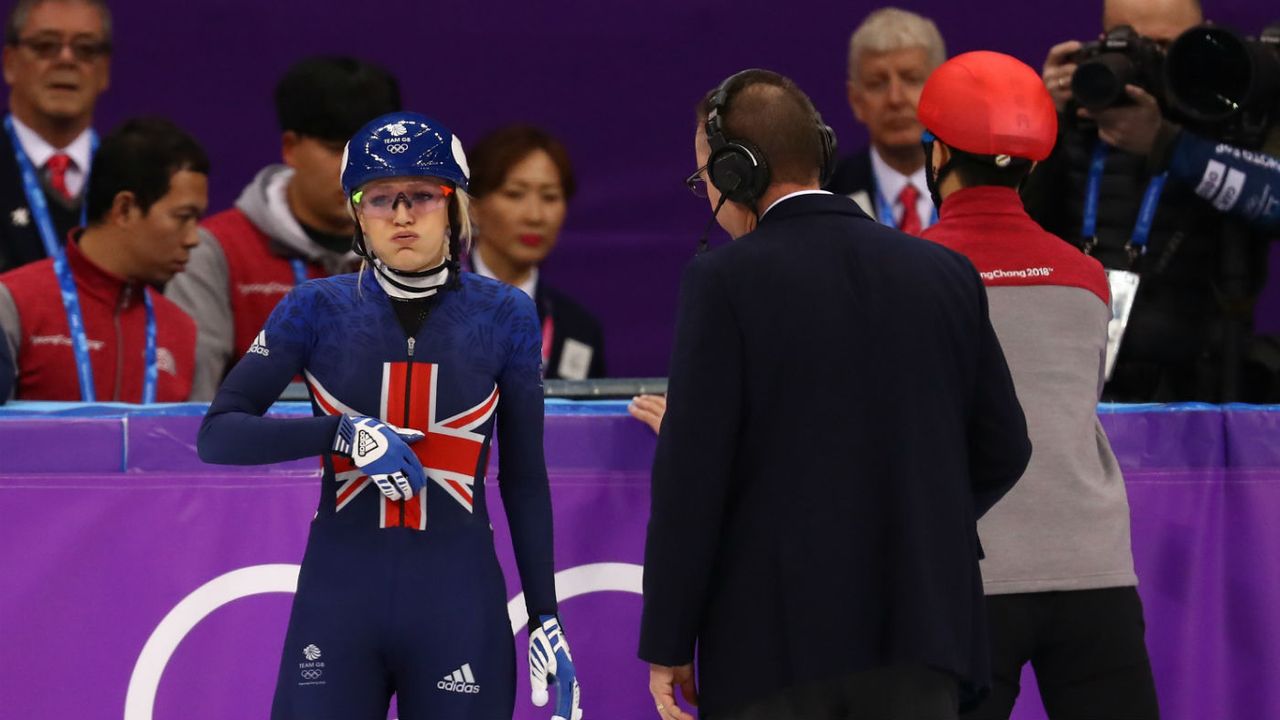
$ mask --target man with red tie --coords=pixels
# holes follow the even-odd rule
[[[922,129],[915,115],[922,87],[932,70],[946,59],[945,44],[935,24],[926,17],[895,8],[882,8],[871,13],[852,34],[849,48],[847,89],[850,106],[857,120],[866,126],[871,139],[868,148],[840,160],[825,189],[852,198],[866,213],[881,223],[917,235],[936,220],[936,212],[925,181],[924,158],[919,141]]]
[[[22,0],[13,7],[8,18],[3,59],[5,81],[10,87],[8,111],[0,138],[0,272],[50,256],[64,245],[70,229],[82,224],[83,198],[91,160],[97,140],[90,125],[96,100],[108,87],[111,49],[111,17],[102,0]]]

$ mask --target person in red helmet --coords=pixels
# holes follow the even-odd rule
[[[1109,282],[1100,263],[1042,229],[1026,213],[1017,191],[1036,162],[1049,156],[1058,133],[1054,103],[1035,70],[1008,55],[971,51],[940,65],[923,88],[918,113],[923,125],[927,175],[941,219],[922,236],[967,256],[978,269],[988,294],[991,319],[1005,353],[1025,413],[1034,451],[1023,479],[977,524],[985,556],[981,566],[990,622],[993,676],[992,695],[963,718],[1009,718],[1017,697],[1022,666],[1031,661],[1046,711],[1051,718],[1157,718],[1158,707],[1144,635],[1145,628],[1130,546],[1129,513],[1123,478],[1095,410],[1101,391],[1111,310]]]

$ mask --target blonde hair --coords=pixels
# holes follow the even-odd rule
[[[460,251],[464,254],[470,251],[475,229],[475,223],[471,206],[473,199],[468,192],[461,189],[456,189],[455,195],[460,228],[459,237]]]
[[[857,73],[861,57],[865,52],[880,53],[913,48],[922,48],[926,51],[930,72],[946,60],[945,44],[935,22],[916,13],[893,7],[885,7],[874,11],[868,15],[852,34],[850,38],[848,60],[848,79],[852,82],[857,82]]]

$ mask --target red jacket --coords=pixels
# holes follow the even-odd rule
[[[144,384],[146,335],[146,310],[141,294],[145,286],[116,277],[92,263],[73,241],[66,244],[67,259],[75,279],[89,347],[96,397],[100,401],[141,402]],[[0,284],[8,291],[17,312],[17,327],[9,327],[15,321],[6,314],[0,318],[10,339],[17,335],[15,398],[21,399],[79,401],[81,397],[69,327],[51,259],[44,259],[0,275]],[[157,332],[157,402],[182,402],[190,397],[194,372],[196,327],[192,319],[159,293],[148,288],[155,312]]]
[[[1010,188],[991,186],[978,186],[958,190],[944,201],[941,221],[926,229],[920,236],[965,255],[976,266],[986,287],[1037,287],[1054,286],[1075,287],[1095,294],[1105,307],[1110,301],[1110,288],[1101,264],[1075,247],[1044,230],[1027,215],[1017,191]]]
[[[259,228],[238,208],[232,208],[207,218],[202,224],[217,240],[227,261],[229,286],[228,291],[234,325],[233,358],[240,358],[253,343],[274,308],[296,285],[296,278],[290,260],[275,253],[270,249],[271,238]],[[318,263],[306,262],[308,278],[320,278],[328,275]]]

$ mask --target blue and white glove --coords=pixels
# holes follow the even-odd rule
[[[549,680],[555,684],[557,691],[556,711],[551,720],[581,720],[583,714],[580,705],[580,691],[569,647],[560,628],[558,618],[553,615],[538,616],[539,627],[531,625],[530,636],[529,662],[533,704],[538,707],[546,706],[549,698],[547,689]]]
[[[351,416],[343,415],[334,440],[333,451],[348,457],[367,474],[385,496],[392,500],[407,500],[413,497],[424,487],[426,480],[424,469],[409,445],[423,439],[425,434],[415,430],[396,427],[367,416]]]

